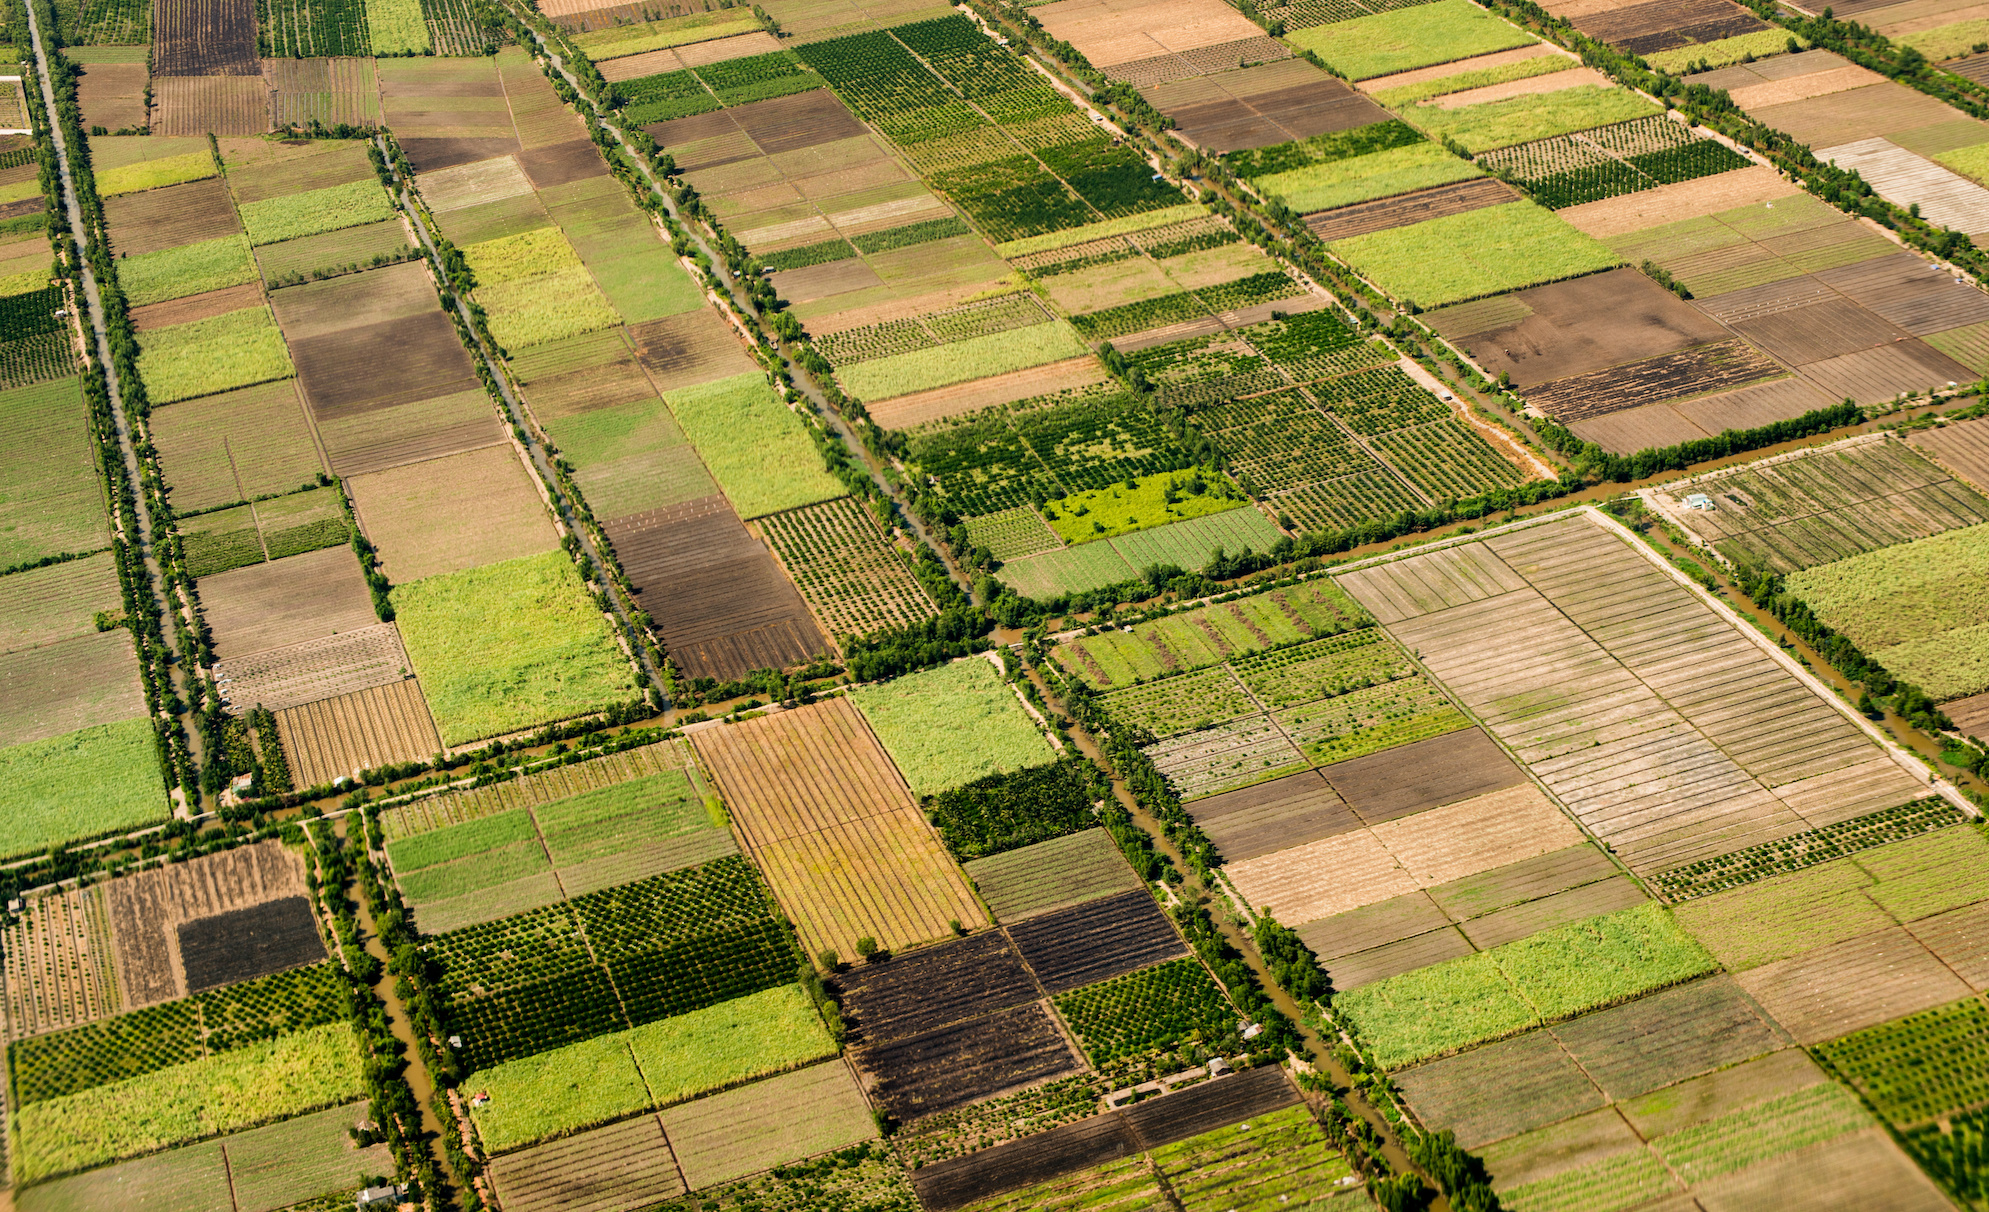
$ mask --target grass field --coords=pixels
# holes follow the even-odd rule
[[[1337,73],[1351,80],[1362,80],[1530,44],[1536,39],[1466,0],[1440,0],[1432,3],[1295,31],[1285,37],[1293,47],[1318,53]]]
[[[564,551],[555,551],[434,577],[394,588],[393,599],[403,640],[445,743],[453,745],[595,711],[633,696],[632,675],[605,622]]]
[[[809,1000],[797,985],[783,985],[742,998],[483,1070],[474,1075],[475,1088],[491,1090],[492,1102],[471,1112],[480,1136],[492,1151],[512,1148],[648,1108],[666,1106],[764,1074],[786,1070],[835,1053],[835,1046]]]
[[[1989,596],[1978,591],[1989,579],[1989,523],[1936,535],[1797,572],[1785,580],[1788,591],[1805,600],[1822,620],[1845,635],[1899,678],[1915,684],[1939,701],[1989,690]]]
[[[749,32],[761,28],[752,17],[720,11],[628,25],[618,25],[573,36],[575,45],[597,59],[617,57]]]
[[[741,518],[751,518],[844,495],[842,484],[828,473],[800,418],[778,399],[759,372],[746,373],[669,393],[666,398],[677,420]]]
[[[211,153],[202,150],[103,169],[95,173],[98,192],[105,197],[134,192],[215,176],[216,169]]]
[[[0,392],[0,428],[10,439],[0,447],[0,502],[6,502],[6,527],[0,530],[0,566],[10,566],[57,554],[97,550],[109,546],[108,521],[90,438],[89,415],[76,377],[66,378]]]
[[[1056,756],[1009,686],[1002,682],[987,659],[972,657],[856,691],[852,697],[917,797],[930,795],[991,775],[1045,764]],[[972,745],[960,743],[971,736]]]
[[[1426,308],[1481,297],[1612,268],[1621,261],[1606,245],[1580,232],[1554,214],[1530,202],[1519,201],[1342,240],[1333,245],[1335,252],[1391,294]]]
[[[1055,533],[1071,544],[1106,538],[1237,508],[1247,501],[1216,472],[1189,472],[1168,472],[1129,478],[1127,482],[1093,490],[1078,492],[1046,505],[1044,513]]]
[[[419,0],[367,0],[365,7],[373,52],[377,55],[418,54],[429,51],[432,44]]]
[[[1453,155],[1438,144],[1425,142],[1333,162],[1311,165],[1254,179],[1253,184],[1262,192],[1274,197],[1303,214],[1484,175],[1471,161]]]
[[[1580,66],[1579,61],[1560,55],[1548,54],[1491,67],[1459,72],[1434,79],[1377,91],[1371,94],[1378,103],[1391,108],[1400,108],[1440,96],[1573,69]]]
[[[836,376],[845,391],[856,398],[874,401],[1022,369],[1084,355],[1088,350],[1064,321],[1053,321],[862,362],[839,369]]]
[[[1549,93],[1515,97],[1500,101],[1447,109],[1437,105],[1421,105],[1405,111],[1406,118],[1436,138],[1450,137],[1472,154],[1662,113],[1659,107],[1622,88],[1582,85]]]
[[[246,239],[237,234],[122,259],[118,264],[118,280],[131,306],[141,306],[254,281],[258,273]]]
[[[1713,69],[1745,61],[1751,57],[1765,57],[1784,52],[1791,35],[1785,30],[1772,28],[1705,43],[1699,43],[1642,55],[1651,70],[1678,74],[1690,65],[1704,61]],[[1803,39],[1797,39],[1798,45],[1808,45]]]
[[[294,375],[294,368],[280,331],[264,304],[198,321],[157,330],[145,335],[138,365],[153,404],[165,404]]]
[[[373,178],[246,203],[239,210],[250,244],[265,245],[389,219],[395,214],[387,196]]]
[[[350,1024],[336,1023],[297,1032],[130,1079],[21,1107],[14,1116],[18,1151],[13,1160],[16,1181],[31,1182],[210,1135],[260,1124],[351,1100],[364,1092],[360,1045]]]
[[[11,855],[40,850],[68,840],[147,825],[163,819],[169,810],[150,720],[134,719],[0,749],[0,854]]]
[[[1271,647],[1287,645],[1368,625],[1367,615],[1330,581],[1318,579],[1226,603],[1206,606],[1137,625],[1129,632],[1111,631],[1070,640],[1055,649],[1058,662],[1095,688],[1121,687],[1169,673],[1207,667]]]

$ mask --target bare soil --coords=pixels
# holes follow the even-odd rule
[[[200,579],[197,588],[218,658],[225,661],[377,624],[370,593],[351,548],[341,546],[255,565]]]
[[[1193,802],[1190,812],[1198,826],[1210,837],[1225,862],[1241,861],[1362,827],[1362,822],[1317,771],[1308,771]]]
[[[176,930],[187,991],[192,994],[268,975],[323,960],[328,957],[309,898],[297,894],[180,923]]]
[[[1626,268],[1513,293],[1504,299],[1525,305],[1532,313],[1516,322],[1458,338],[1490,374],[1509,373],[1513,383],[1522,389],[1724,339],[1729,336],[1722,326],[1637,271]]]
[[[999,931],[991,931],[871,963],[856,962],[848,971],[834,978],[854,1044],[876,1044],[932,1030],[1038,1000],[1042,995],[1010,940]]]
[[[418,173],[457,166],[516,152],[520,149],[515,136],[498,137],[414,137],[399,139],[399,146]]]
[[[356,476],[505,442],[504,428],[482,387],[478,386],[427,399],[355,411],[348,415],[320,420],[319,431],[333,471],[340,476]]]
[[[511,1212],[561,1212],[572,1209],[599,1209],[664,1202],[681,1194],[684,1189],[675,1158],[655,1115],[642,1116],[493,1159],[489,1170],[500,1198]]]
[[[1080,1067],[1064,1035],[1042,1003],[1032,1003],[929,1032],[852,1050],[850,1058],[867,1081],[872,1101],[893,1117],[906,1122],[973,1103],[1005,1091],[1073,1071]]]
[[[629,333],[634,342],[638,359],[658,393],[715,380],[756,368],[733,327],[707,307],[675,316],[631,326]]]
[[[209,133],[242,137],[271,130],[271,95],[259,72],[255,75],[217,74],[191,76],[155,75],[153,82],[155,109],[152,125],[153,133],[163,136],[188,136]]]
[[[252,282],[170,301],[133,308],[129,314],[134,328],[141,333],[205,319],[259,305],[262,299],[260,284]]]
[[[472,368],[450,319],[437,308],[424,314],[368,323],[321,336],[291,341],[291,353],[314,415],[322,423],[381,408],[467,391],[478,386]]]
[[[256,8],[253,0],[167,0],[154,8],[151,66],[155,77],[228,76],[261,78],[261,65],[257,57]]]
[[[125,1009],[135,1009],[185,995],[191,991],[180,963],[179,925],[226,912],[307,894],[302,860],[278,841],[270,840],[152,869],[111,882],[106,888]]]
[[[1035,917],[1008,927],[1009,935],[1046,992],[1054,995],[1188,954],[1187,948],[1149,891],[1140,889]]]
[[[1368,825],[1398,819],[1439,805],[1456,802],[1526,781],[1523,773],[1483,731],[1472,728],[1326,767],[1322,772],[1330,784]]]
[[[417,681],[410,676],[383,685],[322,699],[277,712],[278,729],[298,787],[315,786],[365,768],[432,757],[443,748]]]
[[[1307,217],[1307,225],[1321,241],[1331,242],[1514,201],[1520,196],[1506,184],[1488,177],[1469,180],[1319,212]]]
[[[506,443],[351,478],[347,483],[361,529],[378,550],[382,571],[397,584],[552,550],[558,546],[558,534],[548,519],[544,502],[512,446]]]
[[[587,140],[573,140],[544,146],[522,148],[518,157],[523,169],[537,188],[542,190],[608,174],[599,151]]]
[[[216,177],[104,199],[105,217],[117,251],[131,256],[237,233],[242,230],[222,179]]]
[[[724,111],[747,133],[763,153],[770,156],[864,134],[867,130],[828,89],[816,90],[739,106]]]
[[[1645,405],[1710,394],[1786,374],[1782,367],[1742,340],[1728,340],[1699,345],[1673,353],[1655,356],[1628,365],[1539,384],[1528,392],[1528,402],[1566,424]]]

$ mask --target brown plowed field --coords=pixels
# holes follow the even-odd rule
[[[1189,810],[1195,821],[1215,844],[1224,861],[1240,861],[1359,828],[1363,822],[1317,772],[1309,771],[1196,801]]]
[[[609,329],[570,341],[542,347],[514,360],[513,367],[526,389],[534,414],[547,424],[597,408],[610,407],[652,399],[658,394],[623,338],[623,329]],[[708,309],[702,309],[693,315],[708,315]]]
[[[340,546],[255,565],[200,579],[196,586],[218,659],[226,661],[378,624],[370,593],[351,548]]]
[[[319,422],[319,432],[334,472],[342,476],[357,476],[503,443],[506,434],[486,392],[479,386],[428,399],[368,409]]]
[[[1791,136],[1796,141],[1812,147],[1832,147],[1870,137],[1956,120],[1960,113],[1933,98],[1891,81],[1751,111],[1749,117]]]
[[[1973,371],[1916,339],[1899,341],[1801,366],[1800,373],[1833,399],[1851,398],[1865,404],[1880,403],[1906,391],[1922,392],[1951,383],[1965,383],[1975,378]]]
[[[1507,373],[1522,390],[1552,381],[1599,371],[1731,338],[1724,328],[1635,270],[1621,269],[1501,296],[1503,306],[1524,305],[1520,318],[1456,336],[1490,374]],[[1448,324],[1439,330],[1457,331]]]
[[[206,134],[245,136],[259,134],[270,130],[271,96],[263,79],[258,75],[155,76],[152,81],[155,108],[152,131],[160,136],[188,136]]]
[[[741,343],[736,330],[708,307],[631,327],[629,331],[641,366],[647,372],[659,393],[708,382],[753,369],[755,365]]]
[[[687,1182],[699,1190],[875,1137],[877,1129],[868,1104],[847,1067],[838,1059],[666,1109],[659,1117]]]
[[[322,336],[290,341],[291,352],[315,415],[322,421],[363,410],[416,401],[469,390],[477,385],[471,365],[450,319],[437,308],[421,315],[366,323]]]
[[[453,167],[516,152],[519,147],[515,136],[466,138],[410,137],[399,141],[404,153],[418,173]]]
[[[1484,732],[1474,728],[1420,741],[1377,754],[1326,767],[1323,773],[1330,784],[1367,824],[1378,824],[1524,782],[1526,776]]]
[[[409,664],[394,624],[382,623],[216,665],[216,686],[231,709],[239,713],[258,705],[275,712],[405,679]]]
[[[1575,24],[1583,33],[1633,54],[1648,54],[1698,42],[1710,42],[1768,28],[1764,22],[1730,0],[1657,0],[1575,18]]]
[[[834,978],[852,1043],[876,1044],[937,1029],[1038,1000],[1042,994],[1006,935],[997,930],[923,948],[879,962],[857,965]]]
[[[3,958],[9,1038],[20,1038],[90,1022],[119,1011],[121,1003],[113,961],[112,938],[102,886],[92,887],[27,899],[23,909],[6,928]]]
[[[1989,320],[1989,293],[1965,283],[1957,283],[1950,275],[1911,252],[1900,252],[1818,272],[1814,275],[1856,300],[1860,305],[1919,337]]]
[[[143,63],[90,63],[82,65],[82,73],[77,83],[77,97],[85,127],[102,126],[112,131],[147,127],[149,118],[144,95],[149,76]]]
[[[265,77],[275,94],[273,113],[277,126],[306,126],[314,120],[329,126],[340,123],[376,125],[381,121],[380,98],[373,58],[315,58],[311,59],[265,59],[262,64]]]
[[[1800,366],[1887,343],[1907,336],[1904,330],[1864,309],[1848,299],[1832,295],[1801,306],[1746,320],[1731,321],[1735,330],[1790,365]]]
[[[134,328],[141,333],[210,318],[245,308],[257,306],[261,301],[261,288],[256,282],[240,285],[131,309],[129,315]]]
[[[1932,456],[1956,475],[1985,490],[1989,490],[1989,420],[1978,419],[1918,432],[1911,439],[1912,443]]]
[[[278,727],[297,787],[315,786],[362,769],[432,757],[443,748],[417,681],[410,676],[391,683],[333,697],[277,712]]]
[[[1625,366],[1548,382],[1527,391],[1528,402],[1566,424],[1632,408],[1731,389],[1785,373],[1782,367],[1743,341],[1729,340],[1650,358]]]
[[[140,872],[111,882],[106,887],[109,915],[115,938],[116,963],[126,1009],[135,1009],[186,995],[188,991],[178,952],[178,928],[181,924],[290,897],[308,897],[302,860],[279,841],[270,840]]]
[[[1555,214],[1585,233],[1602,240],[1742,206],[1762,204],[1800,191],[1800,187],[1782,177],[1774,169],[1762,164],[1559,210]]]
[[[1904,928],[1896,927],[1814,950],[1743,973],[1734,979],[1800,1044],[1813,1044],[1968,996],[1973,990]]]
[[[1685,418],[1669,404],[1649,405],[1608,413],[1570,424],[1568,428],[1584,441],[1593,442],[1609,452],[1626,455],[1644,449],[1666,447],[1710,436],[1705,430]]]
[[[1149,891],[1144,888],[1038,916],[1009,927],[1009,934],[1045,991],[1055,995],[1189,953],[1184,943]]]
[[[1484,177],[1318,212],[1306,217],[1307,226],[1323,242],[1342,240],[1514,201],[1520,196],[1504,183]]]
[[[538,147],[526,147],[518,154],[521,165],[536,188],[543,190],[592,178],[606,175],[606,165],[592,143],[584,139],[576,139]]]
[[[684,1187],[674,1156],[655,1115],[647,1115],[492,1159],[489,1172],[507,1212],[614,1212],[669,1200],[683,1193]]]
[[[253,0],[165,0],[155,6],[153,16],[152,67],[155,77],[235,76],[260,78],[261,68],[256,53],[256,7]]]
[[[784,668],[803,663],[828,648],[798,592],[782,574],[767,548],[752,536],[722,496],[714,496],[605,522],[603,527],[644,609],[657,621],[673,660],[690,676],[733,680],[759,668]]]
[[[1175,120],[1181,134],[1200,148],[1217,153],[1266,146],[1388,120],[1392,115],[1361,93],[1306,62],[1263,65],[1154,86],[1144,90],[1149,101]],[[1255,77],[1284,85],[1259,91]]]
[[[365,151],[365,144],[359,140],[325,141],[230,139],[218,143],[228,170],[227,182],[238,203],[245,204],[333,186],[375,179],[375,175]],[[282,60],[288,64],[312,61]],[[364,62],[370,67],[372,60],[339,62]],[[419,264],[408,268],[419,273]],[[300,294],[314,293],[307,288]]]
[[[431,278],[421,263],[409,263],[277,290],[271,296],[272,311],[291,343],[327,335],[372,322],[418,316],[438,310]]]
[[[764,155],[771,156],[865,134],[867,128],[826,88],[738,106],[724,111],[753,141]]]
[[[347,482],[361,529],[378,550],[382,571],[396,584],[554,550],[560,537],[548,518],[545,503],[513,446],[507,443],[354,478]]]
[[[1814,386],[1799,379],[1790,378],[1670,405],[1679,415],[1711,435],[1729,429],[1750,429],[1785,419],[1792,419],[1810,411],[1829,406],[1833,401]]]
[[[103,200],[106,218],[117,252],[135,255],[227,235],[242,230],[224,184],[218,176],[179,185],[116,196]]]
[[[961,874],[917,810],[902,779],[854,706],[840,698],[738,725],[698,731],[693,740],[699,756],[714,775],[748,848],[760,859],[777,898],[798,923],[810,954],[827,947],[849,957],[858,938],[868,936],[893,949],[946,935],[953,919],[971,928],[986,922]]]
[[[1586,842],[1430,888],[1427,895],[1452,918],[1461,922],[1615,875],[1619,870],[1594,844]]]
[[[1455,927],[1441,929],[1342,957],[1326,967],[1329,978],[1336,989],[1347,990],[1473,953],[1474,949]],[[1309,941],[1311,927],[1299,930],[1300,938]]]
[[[945,1028],[851,1051],[851,1061],[867,1079],[871,1099],[893,1117],[906,1123],[995,1096],[1004,1091],[1036,1083],[1081,1068],[1065,1036],[1042,1003],[1032,1003]]]
[[[1604,1097],[1548,1031],[1537,1031],[1394,1074],[1418,1115],[1432,1130],[1455,1130],[1459,1144],[1471,1148],[1547,1124],[1603,1105]]]
[[[1907,928],[1916,938],[1972,988],[1979,992],[1989,989],[1989,903],[1979,903],[1913,922]]]

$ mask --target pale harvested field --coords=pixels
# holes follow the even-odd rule
[[[276,712],[277,724],[296,787],[311,787],[376,766],[431,758],[444,749],[417,680],[410,675],[387,684],[319,700]]]
[[[424,174],[421,179],[421,193],[433,212],[439,213],[530,194],[533,188],[515,156],[507,155]]]
[[[1225,874],[1256,911],[1270,914],[1286,925],[1295,926],[1419,890],[1415,880],[1369,830],[1359,830],[1224,867]]]
[[[1910,923],[1906,929],[1975,991],[1989,990],[1989,902],[1982,902]]]
[[[689,44],[674,49],[684,68],[693,68],[734,59],[775,52],[781,49],[781,44],[771,35],[761,30]]]
[[[868,1104],[845,1062],[839,1059],[669,1108],[659,1116],[688,1184],[698,1190],[831,1149],[843,1148],[877,1135]]]
[[[1103,67],[1221,43],[1263,37],[1263,29],[1217,0],[1062,0],[1031,11],[1049,33],[1078,47],[1095,67]]]
[[[1662,448],[1710,436],[1705,430],[1689,421],[1667,404],[1655,404],[1595,416],[1572,423],[1567,427],[1583,440],[1593,442],[1610,452],[1624,454],[1655,447]]]
[[[217,658],[226,661],[378,624],[370,593],[352,549],[341,546],[254,565],[201,579],[197,584],[203,614],[212,631]]]
[[[1730,90],[1730,95],[1737,105],[1749,110],[1822,96],[1884,82],[1885,77],[1855,64]]]
[[[1942,709],[1962,734],[1979,739],[1989,736],[1989,692],[1958,700],[1954,700],[1942,705]]]
[[[129,632],[120,628],[0,656],[0,747],[56,737],[90,727],[145,716],[146,708],[136,653]]]
[[[764,868],[777,899],[797,921],[809,953],[827,948],[852,956],[857,938],[872,937],[894,949],[947,935],[951,919],[973,927],[986,921],[965,880],[919,812],[903,780],[854,706],[844,697],[737,725],[700,730],[692,742],[731,808],[735,827]]]
[[[1560,52],[1546,43],[1535,43],[1527,46],[1364,80],[1353,86],[1361,91],[1372,94],[1391,89],[1443,79],[1466,72],[1488,69]]]
[[[1813,1044],[1968,996],[1973,990],[1907,930],[1897,927],[1814,950],[1740,974],[1735,979],[1798,1043]]]
[[[668,771],[686,771],[701,789],[702,783],[692,763],[687,742],[676,739],[566,765],[479,788],[448,792],[391,808],[382,814],[383,829],[391,840],[523,807],[534,807],[631,780]]]
[[[1608,530],[1583,515],[1495,536],[1482,544],[1383,565],[1346,576],[1342,583],[1567,804],[1586,827],[1641,871],[1661,870],[1800,831],[1814,825],[1772,789],[1789,784],[1797,802],[1814,803],[1807,781],[1883,757],[1859,728],[1697,597]],[[1894,784],[1903,803],[1916,792],[1903,777]]]
[[[1852,398],[1864,404],[1886,401],[1903,392],[1923,392],[1952,383],[1966,382],[1976,378],[1970,369],[1918,340],[1903,340],[1803,365],[1799,372],[1832,399]]]
[[[1581,829],[1530,782],[1374,826],[1373,833],[1422,887],[1441,884],[1582,843],[1585,839]]]
[[[1876,136],[1964,118],[1961,113],[1932,98],[1894,82],[1890,81],[1748,112],[1749,116],[1814,148],[1831,147]]]
[[[1984,491],[1989,493],[1989,417],[1948,425],[1916,433],[1911,440],[1915,446],[1931,456],[1956,475]]]
[[[225,703],[237,713],[259,706],[275,712],[401,680],[411,669],[394,623],[381,624],[218,663],[215,670],[216,683]]]
[[[206,134],[244,136],[261,134],[271,129],[271,94],[263,76],[218,75],[180,76],[157,75],[153,76],[154,106],[151,133],[156,136],[197,136]]]
[[[1086,357],[989,377],[950,387],[900,396],[868,409],[878,426],[889,429],[906,429],[996,405],[1102,382],[1105,376],[1095,359]]]
[[[430,577],[551,551],[560,543],[538,488],[512,444],[506,443],[351,478],[347,481],[359,525],[378,552],[381,569],[394,584],[404,584]]]
[[[671,1199],[685,1191],[677,1164],[656,1115],[645,1116],[589,1131],[493,1159],[489,1166],[492,1179],[507,1212],[617,1212]]]
[[[18,917],[7,926],[4,937],[4,976],[9,1038],[19,1038],[82,1024],[113,1014],[122,1008],[113,962],[112,937],[102,886],[92,887],[29,899]]]
[[[1954,1206],[1880,1127],[1873,1128],[1797,1150],[1729,1174],[1702,1182],[1694,1188],[1697,1206],[1707,1212],[1761,1212],[1784,1208],[1880,1209],[1886,1212],[1950,1212]]]
[[[1775,169],[1760,164],[1746,168],[1660,187],[1630,195],[1574,206],[1554,213],[1588,235],[1604,239],[1742,206],[1758,205],[1802,191],[1799,186],[1783,178]]]
[[[1881,196],[1901,206],[1919,205],[1922,214],[1932,223],[1970,233],[1989,231],[1989,190],[1933,161],[1897,146],[1882,137],[1815,149],[1816,158],[1836,165],[1839,169],[1858,172]],[[1983,127],[1984,136],[1989,138],[1989,126]]]
[[[287,897],[307,897],[302,859],[275,839],[151,869],[113,881],[105,886],[124,1010],[130,1010],[185,996],[188,991],[180,960],[177,926],[186,922]]]
[[[1792,419],[1810,411],[1829,406],[1833,401],[1814,386],[1797,378],[1789,378],[1669,405],[1681,416],[1711,435],[1730,429],[1748,429],[1763,426],[1778,420]]]

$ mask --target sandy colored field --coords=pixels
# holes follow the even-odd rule
[[[1614,83],[1593,68],[1578,68],[1561,72],[1529,77],[1436,97],[1434,104],[1442,109],[1456,109],[1466,106],[1491,103],[1518,96],[1544,94],[1584,85],[1611,87]]]
[[[700,1189],[876,1136],[869,1105],[844,1062],[832,1061],[669,1108],[659,1116],[688,1184]]]
[[[515,156],[500,156],[492,159],[424,174],[421,181],[421,193],[434,212],[441,213],[532,193],[532,184],[525,175]]]
[[[1758,205],[1801,191],[1799,186],[1784,179],[1775,169],[1758,165],[1661,187],[1631,195],[1570,207],[1555,213],[1586,234],[1602,239],[1743,206]]]
[[[560,543],[538,489],[512,446],[506,443],[353,478],[348,482],[360,527],[379,552],[381,568],[396,585],[551,550]]]
[[[444,749],[417,680],[410,675],[380,686],[322,699],[276,712],[278,728],[290,764],[294,784],[300,788],[316,786],[370,767],[429,758]]]
[[[259,134],[271,128],[271,98],[262,76],[217,75],[176,76],[156,75],[152,81],[154,96],[153,133],[165,136],[194,136],[208,133],[243,136]]]
[[[1956,475],[1985,491],[1989,491],[1989,419],[1979,419],[1915,433],[1911,440],[1915,446],[1927,453]]]
[[[1360,91],[1372,94],[1396,88],[1443,79],[1462,73],[1492,68],[1560,52],[1546,43],[1536,43],[1523,47],[1454,61],[1429,67],[1364,80],[1355,85]]]
[[[129,632],[120,628],[0,656],[0,746],[10,746],[57,737],[83,729],[142,717],[147,713],[137,659]]]
[[[1240,894],[1258,911],[1271,914],[1284,924],[1297,925],[1418,890],[1415,882],[1371,831],[1361,830],[1227,866],[1225,872]]]
[[[965,881],[916,807],[902,779],[854,706],[845,697],[737,725],[701,730],[692,741],[732,809],[735,825],[764,868],[777,899],[798,922],[809,953],[828,948],[852,956],[857,938],[868,936],[896,949],[946,935],[953,919],[971,927],[987,921]]]
[[[255,565],[200,579],[197,587],[218,658],[225,661],[373,625],[379,621],[358,562],[350,547],[340,546]]]
[[[1440,884],[1578,844],[1585,839],[1580,829],[1531,782],[1372,827],[1375,834],[1421,887]]]
[[[1814,950],[1741,974],[1735,979],[1801,1044],[1814,1044],[1970,995],[1971,989],[1907,930],[1897,927]]]
[[[9,1037],[19,1038],[77,1025],[115,1013],[122,1007],[113,960],[111,929],[101,886],[31,898],[6,930],[3,957]]]
[[[1217,0],[1062,0],[1032,11],[1048,32],[1078,47],[1094,66],[1102,67],[1181,51],[1264,36],[1261,28]]]
[[[406,678],[409,664],[394,623],[379,624],[216,664],[216,684],[225,702],[237,712],[259,705],[274,712]]]
[[[1883,82],[1884,77],[1863,67],[1849,65],[1833,69],[1731,90],[1730,94],[1737,105],[1745,109],[1753,109],[1803,100]]]
[[[144,871],[109,883],[105,890],[115,941],[116,964],[125,1009],[135,1009],[186,995],[188,991],[179,953],[179,924],[288,897],[306,897],[303,860],[279,841],[270,840]]]
[[[1096,359],[1085,357],[990,377],[927,392],[904,395],[870,409],[871,418],[884,429],[904,429],[996,405],[1102,382],[1106,376]]]
[[[499,1194],[509,1212],[616,1212],[674,1198],[685,1190],[673,1154],[655,1115],[644,1116],[543,1144],[493,1160],[490,1169]]]

